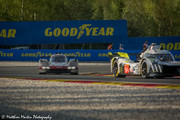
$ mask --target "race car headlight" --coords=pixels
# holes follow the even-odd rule
[[[68,69],[76,69],[76,67],[68,67]]]
[[[50,67],[42,67],[42,69],[50,69]]]
[[[76,67],[72,67],[72,69],[76,69]]]

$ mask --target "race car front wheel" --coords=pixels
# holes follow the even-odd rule
[[[47,74],[47,71],[45,70],[39,69],[39,74]]]
[[[143,78],[147,78],[147,63],[144,61],[143,60],[141,67],[141,75]]]
[[[72,75],[79,75],[79,73],[77,72],[74,73],[74,72],[69,73]]]
[[[118,65],[118,61],[116,59],[113,63],[113,73],[116,78],[121,78],[119,77],[124,78],[126,76],[124,75],[120,75],[119,72]]]

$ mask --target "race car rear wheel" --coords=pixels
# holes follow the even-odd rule
[[[40,70],[39,69],[39,74],[47,74],[47,71],[45,69],[43,72]]]
[[[124,75],[120,75],[119,72],[118,65],[118,61],[116,59],[113,63],[113,73],[116,78],[124,78],[126,76]]]
[[[69,74],[74,75],[78,75],[80,73],[76,72],[72,72]]]
[[[38,73],[41,74],[47,74],[47,72],[42,72],[44,73],[40,72]]]
[[[147,63],[144,61],[143,60],[141,67],[141,75],[143,78],[147,78]]]

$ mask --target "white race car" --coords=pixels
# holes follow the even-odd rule
[[[76,59],[71,59],[68,61],[67,56],[66,56],[63,54],[55,54],[51,56],[50,57],[49,61],[46,59],[40,59],[39,62],[39,74],[54,73],[69,73],[74,75],[78,75],[78,60]],[[72,57],[73,56],[68,56],[68,57]]]
[[[157,45],[153,44],[152,44],[145,50],[140,53],[137,60],[136,61],[132,61],[129,57],[127,53],[118,52],[113,54],[111,53],[109,53],[109,57],[111,60],[111,71],[114,75],[116,77],[124,77],[128,75],[140,75],[144,78],[153,77],[159,78],[176,76],[180,76],[180,62],[175,60],[173,56],[169,51],[165,50],[161,50],[161,47]]]

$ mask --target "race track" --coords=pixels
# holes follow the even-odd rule
[[[71,75],[66,73],[58,74],[54,74],[52,73],[44,75],[39,75],[38,72],[38,67],[36,66],[0,66],[0,76],[3,77],[17,77],[28,78],[32,78],[39,79],[37,78],[44,79],[60,79],[81,80],[88,81],[86,80],[96,81],[115,82],[120,82],[145,83],[167,84],[173,84],[180,85],[180,77],[175,77],[160,79],[150,78],[152,79],[144,79],[139,76],[129,76],[125,78],[114,78],[110,72],[110,65],[106,63],[104,66],[103,64],[97,65],[99,64],[81,65],[80,63],[79,70],[79,75]]]
[[[179,77],[159,79],[144,79],[138,76],[129,76],[125,78],[114,78],[110,73],[110,67],[109,63],[93,64],[92,63],[86,64],[80,63],[79,70],[80,75],[60,74],[54,74],[38,75],[38,64],[32,65],[19,65],[19,63],[6,63],[0,62],[0,114],[1,119],[32,120],[102,120],[161,120],[180,119],[180,81]]]

